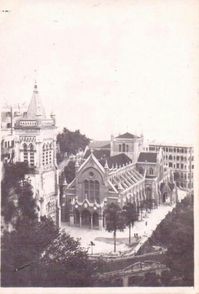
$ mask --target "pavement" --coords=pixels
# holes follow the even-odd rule
[[[117,252],[129,254],[133,254],[137,252],[144,242],[150,237],[157,226],[175,206],[175,204],[171,205],[166,205],[164,204],[154,209],[144,217],[142,221],[136,221],[131,231],[132,238],[135,233],[140,237],[139,242],[133,247],[128,247],[128,240],[129,232],[127,227],[123,232],[117,231],[116,238],[117,236]],[[92,230],[88,228],[72,227],[65,223],[62,223],[62,228],[73,237],[76,239],[79,238],[81,246],[87,249],[89,254],[113,254],[113,232],[108,232],[104,229],[100,230]],[[178,198],[180,202],[186,195],[187,191],[178,190]],[[90,245],[91,240],[94,244],[94,246]],[[133,237],[131,241],[135,240]]]

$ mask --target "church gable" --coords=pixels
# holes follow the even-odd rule
[[[77,172],[77,177],[79,178],[80,175],[86,170],[92,168],[96,170],[100,173],[101,177],[104,177],[105,171],[103,167],[96,158],[92,152],[91,154],[80,167]]]

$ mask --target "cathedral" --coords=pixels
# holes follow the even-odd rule
[[[52,114],[51,117],[47,117],[43,106],[40,99],[37,85],[35,83],[32,97],[26,113],[18,119],[16,121],[14,127],[14,162],[27,162],[32,171],[27,176],[33,187],[33,192],[34,196],[37,200],[39,215],[40,217],[45,215],[51,217],[59,226],[60,222],[59,196],[58,173],[56,163],[56,129],[55,118]]]
[[[134,204],[139,218],[142,218],[142,210],[147,207],[154,208],[161,204],[171,204],[177,200],[177,191],[172,170],[164,164],[162,148],[152,152],[144,148],[144,143],[143,135],[138,136],[127,132],[116,137],[112,136],[110,143],[103,146],[93,148],[89,145],[75,160],[75,178],[68,184],[63,176],[63,169],[57,168],[56,155],[56,134],[57,136],[55,115],[47,116],[39,95],[37,84],[35,83],[31,100],[27,110],[21,115],[15,118],[11,133],[13,144],[11,143],[14,162],[27,162],[30,168],[30,172],[27,176],[33,187],[33,193],[38,205],[39,217],[46,216],[50,217],[60,226],[61,220],[73,226],[101,229],[105,226],[105,219],[104,212],[108,204],[113,202],[119,204],[121,208],[127,203],[130,202]]]
[[[75,169],[75,177],[71,183],[66,183],[65,181],[61,184],[62,188],[62,220],[67,221],[70,225],[74,226],[86,227],[98,229],[105,227],[105,219],[104,212],[108,203],[117,203],[122,208],[125,204],[129,202],[133,203],[138,213],[138,218],[141,218],[142,210],[145,206],[146,202],[150,203],[151,208],[154,208],[161,204],[166,203],[171,204],[177,200],[177,192],[171,171],[163,165],[163,160],[162,151],[154,152],[146,152],[143,148],[143,136],[139,137],[129,133],[126,133],[117,137],[112,137],[110,145],[103,146],[94,150],[90,148],[87,150],[82,158],[76,160]]]

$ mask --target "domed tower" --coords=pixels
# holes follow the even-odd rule
[[[44,215],[52,217],[54,221],[58,221],[59,217],[59,207],[58,184],[58,175],[56,161],[56,132],[55,119],[51,117],[47,117],[39,95],[37,84],[34,85],[32,98],[28,107],[27,115],[17,120],[14,127],[15,133],[15,161],[22,162],[27,162],[30,168],[32,168],[30,172],[31,183],[33,187],[33,192],[38,201],[40,208],[40,216],[44,216]]]

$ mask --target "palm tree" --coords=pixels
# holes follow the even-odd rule
[[[123,207],[123,211],[125,218],[125,222],[126,224],[129,228],[129,246],[131,243],[131,229],[134,224],[134,222],[138,219],[135,205],[134,204],[129,202],[130,203],[128,203]]]
[[[125,219],[121,209],[119,205],[115,203],[112,203],[108,204],[106,209],[105,210],[106,226],[106,230],[109,232],[113,232],[114,244],[114,252],[116,252],[116,231],[118,230],[123,231],[126,225],[125,223]]]

